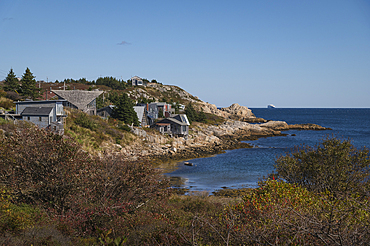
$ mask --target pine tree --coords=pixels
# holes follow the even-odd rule
[[[187,116],[188,120],[189,120],[191,124],[192,122],[197,120],[197,113],[190,102],[186,107],[185,112],[185,113]]]
[[[39,97],[40,93],[40,89],[36,87],[36,82],[35,78],[29,68],[27,67],[25,72],[22,77],[21,81],[22,85],[22,95],[26,97],[30,97],[34,100]]]
[[[203,110],[202,108],[200,112],[198,112],[197,117],[197,121],[200,122],[205,123],[207,122],[206,117],[206,115],[204,111]]]
[[[116,106],[113,111],[112,116],[112,117],[120,120],[125,122],[127,124],[133,124],[138,127],[139,123],[138,118],[136,113],[134,110],[133,105],[130,98],[128,97],[126,93],[123,93],[118,99],[115,106]]]
[[[4,91],[7,91],[18,92],[20,87],[18,79],[17,80],[15,73],[14,75],[13,69],[10,69],[10,71],[5,79],[4,86]]]

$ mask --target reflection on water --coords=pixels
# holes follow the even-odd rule
[[[171,176],[170,179],[171,186],[174,188],[180,188],[185,186],[188,180],[188,179],[180,177],[175,176]]]

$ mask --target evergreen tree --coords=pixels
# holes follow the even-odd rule
[[[190,122],[190,123],[197,120],[197,114],[191,103],[191,102],[186,106],[185,113],[186,114],[188,119]]]
[[[190,122],[190,123],[195,121],[196,122],[201,122],[206,123],[206,115],[203,110],[203,109],[199,112],[196,111],[191,103],[189,103],[186,108],[185,110],[185,114],[186,114],[188,119]]]
[[[36,82],[35,77],[27,66],[27,68],[25,72],[22,77],[21,81],[22,85],[22,95],[26,97],[30,97],[34,100],[39,97],[40,93],[40,89],[36,87]]]
[[[200,112],[198,112],[197,119],[198,122],[206,123],[206,115],[204,111],[203,110],[202,108]]]
[[[14,75],[13,69],[10,69],[10,71],[5,79],[4,86],[4,91],[10,91],[15,92],[19,91],[20,86],[19,83],[18,78],[17,80],[15,73]]]
[[[112,117],[120,120],[125,122],[127,124],[132,124],[136,126],[140,125],[139,124],[138,118],[136,113],[134,110],[133,105],[130,98],[128,97],[126,93],[123,93],[118,99],[115,106],[116,106],[113,111],[112,116]]]

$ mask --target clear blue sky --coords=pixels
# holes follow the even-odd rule
[[[205,101],[221,106],[228,106],[235,102],[250,107],[265,107],[271,103],[279,107],[370,107],[370,0],[291,0],[246,0],[218,1],[214,0],[124,1],[68,1],[0,0],[0,80],[4,79],[11,67],[19,78],[28,66],[38,80],[63,80],[67,78],[95,80],[100,76],[111,76],[126,80],[135,75],[151,80],[155,79],[165,84],[177,85]]]

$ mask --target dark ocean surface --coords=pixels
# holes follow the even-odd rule
[[[274,170],[274,162],[277,156],[282,155],[291,150],[294,146],[298,146],[303,144],[313,146],[319,143],[324,137],[333,135],[338,138],[346,139],[350,139],[356,148],[370,147],[370,109],[358,108],[354,109],[346,108],[339,109],[333,108],[304,108],[300,109],[278,108],[273,109],[261,108],[252,108],[252,112],[258,117],[268,120],[277,120],[284,121],[290,124],[312,123],[333,129],[329,131],[300,131],[296,130],[284,131],[288,136],[262,138],[254,141],[246,141],[254,146],[254,148],[248,149],[244,149],[230,150],[225,153],[206,158],[202,158],[190,160],[195,166],[186,166],[182,163],[177,163],[175,171],[165,174],[175,181],[173,187],[187,188],[191,191],[207,191],[211,192],[226,187],[231,188],[256,187],[258,180],[269,173]]]

